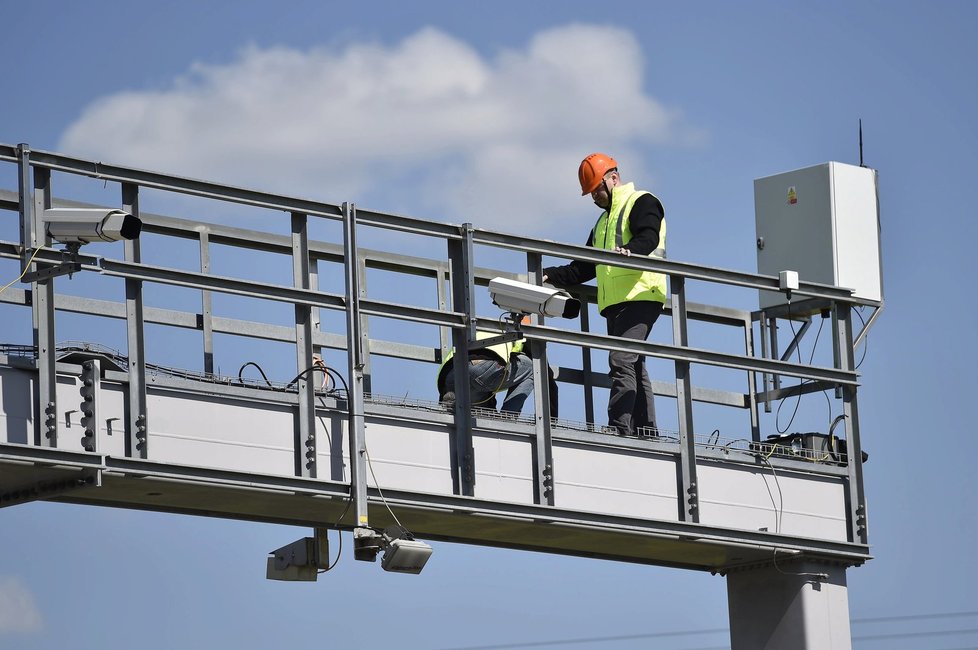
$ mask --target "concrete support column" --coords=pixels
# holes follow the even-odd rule
[[[732,650],[852,650],[845,567],[810,561],[792,561],[788,555],[778,555],[777,563],[766,567],[733,570],[727,574],[728,602]]]

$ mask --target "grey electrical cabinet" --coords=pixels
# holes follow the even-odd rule
[[[821,283],[852,289],[856,297],[872,301],[882,301],[881,263],[876,171],[872,169],[835,162],[822,164],[758,179],[754,183],[758,274],[777,276],[782,271],[796,271],[800,281]],[[787,305],[787,296],[784,292],[760,291],[759,303],[761,310]]]

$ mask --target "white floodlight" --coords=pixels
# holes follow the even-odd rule
[[[79,245],[95,241],[117,241],[125,239],[129,240],[137,238],[140,234],[142,222],[135,216],[119,209],[99,208],[55,208],[44,210],[41,219],[46,234],[61,243]]]
[[[395,539],[390,542],[385,551],[381,564],[382,568],[386,571],[414,574],[419,574],[427,562],[433,551],[431,546],[421,541],[405,539]]]
[[[502,278],[495,278],[490,281],[489,286],[490,296],[493,303],[507,311],[526,314],[534,313],[546,316],[569,318],[576,318],[580,312],[580,301],[574,298],[566,291],[550,287],[541,286]]]

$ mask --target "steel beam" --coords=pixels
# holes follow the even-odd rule
[[[58,441],[56,382],[55,294],[54,289],[55,277],[45,279],[38,279],[31,283],[31,292],[33,300],[33,333],[34,345],[37,351],[37,364],[39,376],[38,395],[38,408],[36,414],[35,445],[57,447]],[[22,223],[22,233],[30,230],[31,248],[38,248],[50,244],[40,216],[51,206],[51,176],[48,170],[34,169],[34,197],[32,210],[24,210],[22,217],[28,224]],[[29,175],[30,151],[25,148],[22,152],[22,161],[20,169],[20,186],[29,185],[25,175]],[[20,203],[24,206],[31,204],[25,199]]]
[[[298,476],[317,477],[316,458],[317,449],[316,438],[315,389],[313,354],[313,339],[312,306],[296,304],[294,308],[295,318],[295,329],[298,405],[294,434],[295,468]],[[291,218],[293,248],[292,252],[293,282],[297,289],[310,290],[310,269],[308,225],[308,216],[300,213],[292,213]]]
[[[843,413],[845,417],[847,452],[849,479],[847,486],[847,501],[849,509],[850,542],[868,544],[868,517],[864,486],[862,453],[856,388],[852,386],[842,387]],[[837,310],[837,336],[839,343],[841,367],[845,369],[854,369],[854,363],[852,313],[849,305],[838,305]]]
[[[349,436],[350,440],[351,494],[353,499],[356,527],[369,528],[367,489],[367,468],[364,413],[363,352],[361,345],[359,309],[360,294],[358,266],[357,229],[357,212],[354,203],[344,203],[342,207],[344,248],[346,261],[345,270],[345,292],[349,382],[347,400]]]
[[[555,502],[555,471],[553,453],[551,425],[551,411],[552,407],[549,394],[549,368],[546,344],[540,341],[528,342],[533,362],[535,433],[535,440],[533,448],[534,498],[535,503],[553,506]],[[527,258],[528,283],[539,285],[542,280],[542,259],[540,255],[528,253]],[[530,321],[538,325],[543,325],[545,321],[543,315],[533,314]]]
[[[463,314],[463,327],[452,328],[455,400],[455,434],[451,440],[453,463],[453,481],[456,495],[473,496],[475,488],[475,454],[472,439],[471,395],[468,372],[469,342],[476,339],[476,321],[473,317],[475,306],[473,271],[473,244],[471,224],[465,224],[460,229],[462,236],[460,240],[448,240],[449,260],[451,270],[452,309]]]
[[[690,374],[690,362],[678,359],[675,364],[678,419],[680,443],[680,464],[679,517],[681,521],[699,522],[699,491],[696,467],[696,454],[692,407],[692,386]],[[685,300],[685,279],[680,277],[673,277],[670,282],[670,302],[672,317],[674,344],[684,347],[688,346],[687,318]]]
[[[201,316],[199,325],[203,335],[203,367],[205,373],[214,374],[214,358],[213,337],[214,333],[212,311],[212,293],[207,290],[201,290]],[[209,275],[211,270],[209,230],[205,229],[199,229],[200,272],[204,275]]]
[[[134,457],[148,458],[149,434],[149,416],[147,407],[145,365],[145,336],[143,294],[143,284],[141,280],[133,278],[125,279],[129,375],[128,394],[127,454]],[[125,182],[122,186],[122,198],[123,210],[138,218],[139,214],[139,186]],[[139,266],[141,260],[140,243],[139,238],[125,241],[125,255],[127,263]]]

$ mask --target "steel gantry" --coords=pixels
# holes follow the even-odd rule
[[[844,570],[870,559],[853,348],[866,331],[854,332],[852,308],[881,305],[854,298],[846,288],[803,282],[794,290],[795,314],[824,312],[832,318],[832,364],[822,365],[789,361],[806,324],[782,355],[777,349],[776,320],[796,315],[691,302],[689,286],[778,291],[779,278],[661,259],[622,257],[611,252],[358,208],[352,203],[331,204],[117,166],[19,146],[0,145],[0,162],[16,166],[17,187],[0,192],[0,205],[17,240],[0,240],[0,257],[18,262],[29,288],[9,287],[0,294],[3,323],[20,323],[32,340],[9,340],[0,352],[0,506],[45,499],[284,523],[354,532],[359,559],[370,559],[398,538],[455,541],[711,571],[727,576],[734,647],[820,647],[822,630],[849,639]],[[519,329],[533,351],[535,386],[547,386],[549,367],[562,390],[560,417],[553,417],[548,390],[535,390],[532,416],[509,417],[472,406],[466,381],[457,381],[451,410],[436,402],[433,376],[449,348],[465,359],[478,331],[507,331],[482,290],[494,276],[539,283],[545,256],[665,273],[672,289],[663,316],[672,320],[671,343],[626,341],[592,332],[594,289],[575,292],[586,305],[577,321],[546,322],[537,315]],[[633,351],[673,365],[673,379],[652,381],[658,398],[676,403],[676,428],[633,439],[609,435],[595,420],[595,404],[610,382],[593,369],[596,351]],[[42,224],[46,209],[84,205],[53,193],[62,174],[120,184],[118,208],[142,220],[141,237],[94,251],[59,251]],[[761,408],[784,396],[832,388],[842,409],[845,448],[831,435],[828,449],[788,448],[762,437]],[[257,230],[151,214],[142,207],[145,193],[187,195],[280,214],[282,227]],[[220,375],[217,359],[241,359],[241,348],[265,342],[294,346],[291,382]],[[249,272],[215,273],[216,246],[288,261],[292,284],[270,283]],[[79,334],[62,330],[57,315],[73,313],[125,324],[125,354],[103,345],[62,342]],[[216,296],[246,297],[272,305],[291,305],[294,323],[218,315]],[[195,334],[200,345],[195,368],[177,368],[152,340],[148,327]],[[734,335],[738,352],[690,344],[690,322],[720,326]],[[81,274],[119,279],[124,289],[116,298],[63,291]],[[730,408],[735,434],[726,440],[696,420],[698,403]],[[150,287],[174,286],[195,294],[195,309],[149,305]],[[721,390],[692,383],[699,367],[739,374],[742,391]],[[182,241],[196,245],[200,264],[145,262]],[[410,255],[358,244],[366,232],[410,239]],[[494,270],[476,261],[516,254],[525,260],[520,272]],[[411,396],[391,397],[375,387],[395,384],[383,368],[389,361]],[[792,625],[825,604],[821,631]],[[784,377],[803,382],[796,388],[781,388]],[[332,223],[336,237],[314,236]],[[426,343],[400,332],[422,330]],[[420,282],[424,290],[397,290]]]

